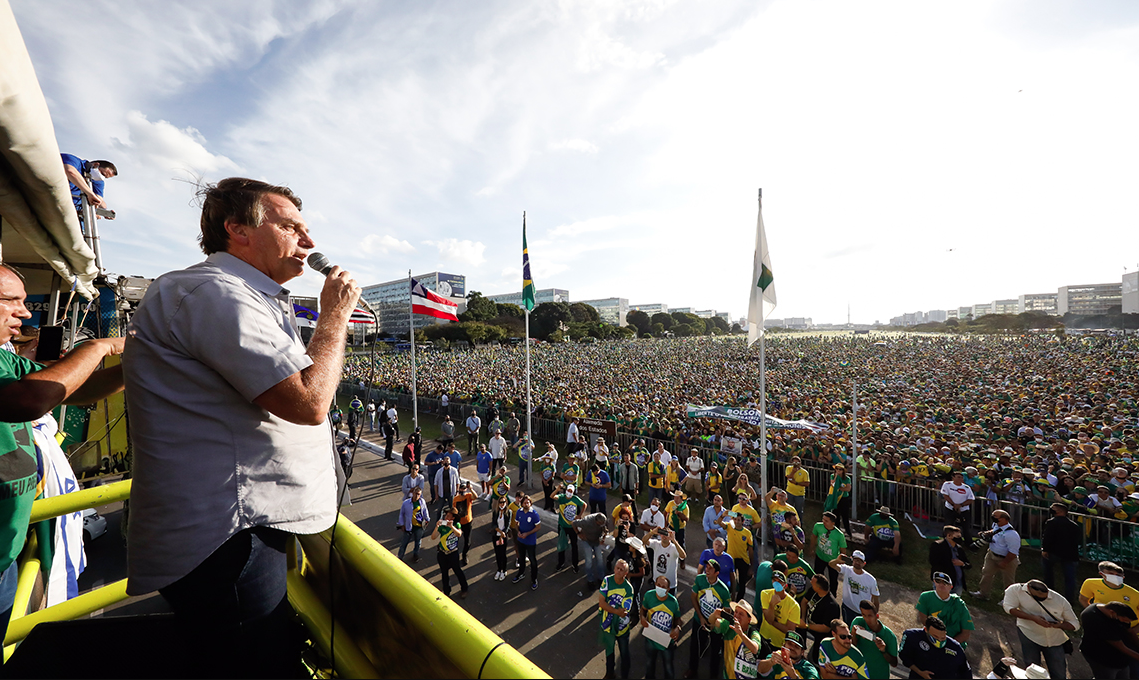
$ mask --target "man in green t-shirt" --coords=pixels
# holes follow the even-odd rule
[[[90,404],[122,390],[123,380],[121,365],[97,370],[103,359],[123,353],[124,338],[108,338],[88,341],[76,346],[63,358],[47,367],[5,350],[0,350],[0,423],[0,569],[0,636],[6,632],[15,594],[16,559],[24,546],[32,504],[37,489],[37,459],[31,422],[40,419],[62,403]],[[32,317],[25,305],[26,293],[21,275],[9,265],[0,264],[0,344],[4,344],[20,334],[21,321]]]
[[[750,604],[745,601],[730,603],[731,616],[725,616],[727,607],[724,612],[717,610],[710,619],[712,630],[723,637],[723,677],[732,680],[739,678],[756,678],[758,674],[759,655],[762,639],[758,631],[751,630],[752,626],[758,622]]]
[[[558,518],[558,535],[557,548],[558,558],[555,571],[562,569],[565,565],[565,552],[568,545],[571,552],[571,566],[574,573],[578,573],[579,569],[578,564],[579,559],[577,535],[573,527],[573,522],[584,514],[585,505],[584,501],[575,495],[575,487],[571,484],[566,487],[564,493],[557,495],[554,500]]]
[[[647,661],[645,678],[654,677],[658,658],[662,660],[664,675],[669,678],[674,677],[672,653],[680,633],[680,612],[678,600],[669,592],[669,581],[667,576],[661,575],[656,578],[655,588],[647,591],[643,597],[640,613],[640,623],[643,629],[642,634],[645,640]]]
[[[902,535],[899,524],[887,506],[881,506],[876,513],[872,514],[866,521],[866,529],[867,547],[865,552],[867,556],[867,564],[871,563],[884,551],[898,564],[902,564],[902,554],[900,548]]]
[[[793,631],[787,633],[782,648],[776,650],[766,659],[757,663],[758,677],[779,680],[786,678],[799,678],[805,680],[815,680],[819,678],[818,669],[805,656],[804,640],[798,632]]]
[[[897,665],[898,641],[896,634],[879,619],[877,606],[869,600],[863,600],[860,605],[861,615],[854,619],[851,626],[856,646],[865,659],[867,671],[870,678],[890,678],[890,668]]]
[[[826,574],[831,586],[831,592],[837,592],[838,576],[837,570],[830,568],[829,564],[841,554],[846,554],[846,536],[836,526],[837,517],[833,512],[825,511],[822,520],[813,527],[811,539],[815,556],[814,565],[815,573]]]
[[[614,573],[604,579],[599,589],[598,602],[600,617],[600,641],[606,653],[606,677],[613,677],[615,669],[615,651],[619,649],[621,658],[621,678],[628,678],[630,669],[628,642],[632,621],[631,613],[635,606],[635,593],[627,578],[629,566],[625,560],[619,558],[614,565]]]
[[[727,587],[719,577],[721,566],[715,559],[709,559],[703,566],[703,571],[697,575],[692,590],[692,604],[695,615],[692,620],[692,634],[690,638],[690,659],[688,671],[688,677],[697,677],[699,660],[705,651],[709,654],[709,675],[714,678],[718,673],[720,667],[723,643],[722,637],[711,631],[710,618],[714,612],[730,604],[730,593]]]
[[[786,574],[792,590],[792,594],[796,599],[801,596],[807,591],[811,577],[815,574],[814,569],[802,558],[799,550],[793,546],[789,546],[785,552],[776,556],[775,560],[782,560],[787,566]]]
[[[937,617],[946,625],[946,634],[965,647],[974,629],[974,623],[967,605],[960,596],[952,593],[952,581],[948,574],[936,571],[933,575],[934,590],[924,592],[919,596],[916,607],[919,626],[924,626],[926,619],[931,616]]]

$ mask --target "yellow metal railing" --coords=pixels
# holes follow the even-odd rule
[[[339,556],[416,628],[459,669],[469,678],[546,678],[550,677],[458,605],[443,596],[435,587],[343,516],[339,516],[334,545]],[[5,660],[38,623],[76,619],[129,598],[126,592],[126,579],[92,590],[68,601],[28,614],[28,608],[39,566],[35,534],[31,534],[21,557],[18,585],[11,622],[3,642]],[[347,678],[379,678],[378,670],[340,623],[336,623],[335,650],[332,645],[332,615],[305,579],[304,563],[298,565],[291,550],[288,583],[288,600],[305,625],[321,653],[334,660],[337,676]],[[130,498],[131,480],[125,480],[34,502],[30,521],[35,522]],[[331,529],[320,536],[330,542]]]
[[[549,678],[547,674],[467,612],[444,596],[430,583],[343,516],[339,516],[335,539],[336,552],[390,603],[444,655],[469,678]],[[327,537],[331,535],[330,530],[321,535]]]

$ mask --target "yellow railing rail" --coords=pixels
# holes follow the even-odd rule
[[[33,503],[30,520],[31,524],[65,514],[99,506],[114,502],[128,500],[132,481],[128,479],[57,496],[37,500]]]
[[[339,555],[400,612],[411,625],[421,631],[427,639],[469,678],[550,678],[547,674],[466,611],[442,595],[440,591],[342,515],[339,515],[335,538],[336,548]],[[327,539],[332,534],[330,529],[323,534]]]
[[[4,645],[11,645],[26,638],[36,624],[52,621],[73,620],[109,606],[128,598],[126,591],[126,578],[88,592],[56,605],[24,616],[11,622],[4,640]]]

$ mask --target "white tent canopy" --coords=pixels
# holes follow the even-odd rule
[[[74,285],[78,293],[91,300],[96,294],[92,281],[98,274],[94,254],[84,240],[73,204],[48,108],[16,21],[7,0],[0,0],[0,219],[0,260],[18,268],[27,278],[28,293],[49,293],[54,271],[64,280],[64,290]]]

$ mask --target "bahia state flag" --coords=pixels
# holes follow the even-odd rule
[[[293,309],[297,327],[306,327],[315,328],[319,313],[309,308],[293,303]]]
[[[531,275],[526,234],[526,228],[525,211],[523,217],[523,287],[522,291],[523,305],[527,311],[532,311],[535,306],[535,287]]]
[[[748,323],[748,346],[752,345],[763,333],[763,319],[774,310],[776,303],[776,296],[773,279],[770,254],[768,249],[762,213],[762,203],[760,202],[757,224],[756,249],[754,254],[753,271],[749,296]]]
[[[457,305],[427,289],[415,279],[410,279],[412,311],[414,313],[452,321],[458,321],[457,314]]]

